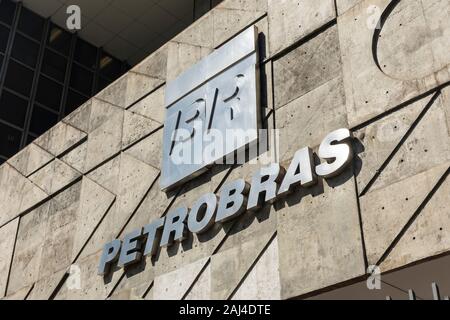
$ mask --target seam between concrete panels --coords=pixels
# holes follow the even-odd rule
[[[3,296],[7,297],[7,292],[8,290],[12,267],[15,254],[16,247],[20,224],[21,217],[20,216],[15,219],[18,219],[17,226],[14,239],[13,249],[11,253],[11,256],[8,271],[7,279],[5,287]],[[13,222],[14,220],[10,221]]]
[[[247,278],[250,273],[259,261],[264,253],[266,252],[269,246],[270,246],[277,236],[277,231],[275,231],[261,251],[245,273],[241,280],[240,280],[236,286],[227,298],[227,300],[231,300]]]
[[[360,198],[358,189],[358,185],[356,179],[356,164],[355,166],[356,159],[354,159],[353,162],[353,177],[355,188],[355,193],[357,205],[359,223],[361,239],[361,243],[363,252],[363,257],[365,266],[365,270],[367,270],[369,264],[368,261],[366,246],[364,232],[363,224],[362,213],[360,202]]]
[[[405,142],[414,131],[417,126],[421,121],[426,114],[434,104],[441,94],[438,90],[431,98],[419,115],[416,120],[415,120],[396,146],[379,168],[363,190],[359,196],[364,196],[370,189],[375,182],[383,171],[388,165],[400,149]]]
[[[377,115],[370,119],[352,127],[350,130],[354,132],[364,128],[369,125],[390,115],[408,106],[413,103],[418,101],[443,89],[450,86],[450,81],[448,81],[431,89],[412,98],[392,108]]]
[[[296,49],[302,45],[310,41],[322,33],[330,28],[335,25],[337,25],[337,18],[335,17],[329,21],[311,32],[298,40],[292,44],[272,54],[267,58],[263,61],[270,60],[271,60],[275,61],[281,58],[287,54],[288,53]],[[269,35],[270,37],[270,32]]]
[[[389,255],[398,243],[409,228],[414,222],[439,189],[445,181],[450,173],[450,167],[449,167],[430,192],[425,198],[422,202],[418,208],[413,214],[405,225],[402,229],[397,235],[387,249],[383,254],[376,264],[376,265],[380,265]]]

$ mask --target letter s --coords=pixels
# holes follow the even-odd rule
[[[335,176],[342,172],[345,167],[350,163],[353,158],[353,153],[351,143],[351,132],[347,129],[339,129],[328,134],[322,142],[319,148],[318,155],[321,158],[327,160],[327,161],[317,166],[316,171],[317,175],[326,178],[330,178]]]

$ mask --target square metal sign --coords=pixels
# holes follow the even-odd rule
[[[191,179],[206,171],[208,167],[236,153],[241,152],[250,145],[256,144],[258,139],[259,119],[259,76],[256,27],[251,27],[240,34],[206,57],[167,85],[165,98],[166,114],[164,126],[162,171],[160,185],[162,190],[167,190]]]

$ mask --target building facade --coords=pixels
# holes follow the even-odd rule
[[[366,279],[380,272],[382,281],[409,267],[440,260],[448,267],[447,255],[450,251],[449,173],[450,155],[450,40],[449,2],[445,0],[299,0],[225,0],[140,63],[67,116],[0,167],[0,297],[7,299],[275,299],[360,297],[367,290]],[[167,88],[187,71],[231,42],[252,27],[256,27],[259,76],[258,92],[261,127],[277,133],[278,138],[267,146],[273,161],[287,168],[298,150],[309,145],[317,155],[322,141],[330,132],[346,127],[352,134],[353,161],[338,176],[320,179],[313,186],[296,188],[289,195],[242,214],[233,220],[215,225],[203,234],[188,234],[187,238],[123,268],[114,263],[105,275],[98,275],[97,270],[106,244],[115,239],[124,240],[128,234],[182,207],[190,208],[205,193],[219,194],[224,186],[238,179],[249,180],[264,165],[260,159],[239,165],[213,165],[208,171],[167,191],[160,190]],[[382,293],[400,299],[405,292],[392,287]],[[428,281],[429,273],[417,271],[405,282],[413,288],[417,272]],[[326,160],[314,157],[315,165]],[[448,287],[440,290],[448,296]]]

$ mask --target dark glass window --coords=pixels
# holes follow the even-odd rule
[[[195,10],[194,14],[194,18],[197,19],[204,15],[206,13],[210,10],[211,6],[210,0],[194,0],[194,10]]]
[[[0,0],[0,21],[2,21],[10,25],[11,25],[14,17],[15,9],[16,4],[9,0]]]
[[[0,118],[9,122],[10,123],[23,128],[24,126],[25,119],[28,103],[28,101],[21,98],[5,90],[4,90],[0,99]]]
[[[26,34],[35,39],[40,41],[42,36],[44,24],[44,19],[24,7],[22,7],[18,25],[18,30]]]
[[[7,45],[9,36],[9,29],[6,27],[2,25],[0,25],[0,52],[5,52],[6,50]]]
[[[6,87],[7,87],[17,92],[26,96],[29,96],[31,89],[33,78],[33,71],[32,71],[16,62],[10,60],[8,66],[5,83]]]
[[[4,58],[2,54],[0,54],[0,73],[1,75],[3,64],[3,58]]]
[[[104,76],[113,80],[120,76],[122,73],[122,63],[118,60],[103,52],[99,63],[99,70],[100,74]]]
[[[100,91],[107,87],[111,82],[109,79],[104,78],[100,76],[98,79],[97,91]]]
[[[36,43],[16,33],[12,50],[12,57],[30,66],[31,67],[35,67],[37,60],[39,52],[39,45]]]
[[[30,131],[35,134],[40,135],[47,131],[49,129],[58,122],[58,115],[42,108],[38,106],[34,106],[31,120],[30,125]]]
[[[70,50],[71,34],[68,32],[52,24],[50,28],[49,34],[47,40],[48,46],[65,55],[69,55],[68,54]]]
[[[70,84],[70,86],[80,92],[90,96],[92,92],[93,80],[93,73],[81,67],[74,63],[72,66]]]
[[[29,144],[34,141],[37,137],[36,135],[36,137],[32,135],[28,135],[27,140],[27,142],[25,143]]]
[[[42,76],[39,79],[37,92],[36,95],[36,101],[58,112],[60,108],[60,104],[62,93],[62,86],[56,82],[46,77]]]
[[[65,74],[67,63],[67,59],[60,55],[55,53],[48,49],[45,50],[42,66],[42,72],[47,75],[59,81],[64,82]]]
[[[79,94],[73,90],[69,90],[67,96],[67,98],[65,110],[65,115],[69,114],[80,106],[85,102],[89,99],[88,98],[84,96]]]
[[[6,160],[4,158],[0,157],[0,165],[2,165]]]
[[[20,147],[20,142],[22,134],[20,131],[0,122],[0,155],[8,158],[18,152]]]
[[[75,48],[74,59],[74,60],[88,67],[93,69],[96,65],[97,55],[97,48],[90,44],[78,38],[77,39]]]

